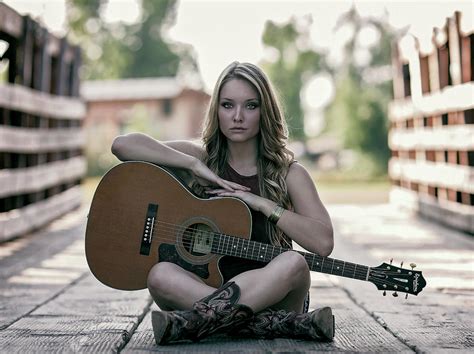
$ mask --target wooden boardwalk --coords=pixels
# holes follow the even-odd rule
[[[290,352],[339,351],[362,352],[418,352],[471,351],[473,346],[472,298],[472,282],[473,242],[470,238],[394,211],[389,205],[376,206],[334,206],[329,208],[337,229],[337,243],[333,257],[374,266],[378,265],[390,255],[396,259],[417,262],[428,282],[427,288],[417,297],[401,298],[385,297],[371,284],[313,273],[311,293],[311,307],[331,306],[336,316],[336,340],[332,343],[307,342],[287,339],[267,340],[231,340],[225,337],[216,337],[197,344],[192,343],[157,347],[154,342],[151,328],[150,311],[156,308],[146,290],[129,292],[110,289],[98,282],[89,271],[84,256],[84,237],[86,210],[82,209],[69,214],[45,228],[29,235],[0,245],[0,352],[10,353],[17,352],[199,352],[211,353],[226,352]]]

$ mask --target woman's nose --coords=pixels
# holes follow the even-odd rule
[[[242,115],[241,108],[237,107],[235,111],[235,113],[233,119],[235,122],[239,122],[242,121]]]

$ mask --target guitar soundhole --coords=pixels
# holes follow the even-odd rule
[[[197,256],[207,255],[205,254],[211,253],[212,247],[213,235],[213,231],[208,225],[201,223],[196,223],[188,226],[183,234],[182,240],[184,248],[192,255]]]

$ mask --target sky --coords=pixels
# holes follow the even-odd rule
[[[176,24],[170,30],[168,35],[171,40],[192,44],[195,49],[202,76],[207,88],[212,88],[219,74],[226,65],[235,60],[256,63],[271,53],[262,47],[261,36],[265,23],[268,19],[281,23],[287,21],[292,16],[310,18],[312,22],[311,29],[312,42],[315,47],[330,52],[335,63],[341,59],[341,49],[351,30],[343,28],[337,33],[332,32],[338,17],[352,6],[353,1],[345,0],[282,0],[278,1],[264,0],[180,0]],[[432,27],[443,25],[445,18],[458,9],[472,15],[464,17],[466,26],[472,28],[472,17],[473,6],[471,0],[439,0],[435,1],[421,0],[410,1],[406,0],[376,1],[354,1],[358,11],[364,16],[382,16],[387,10],[387,19],[394,28],[409,27],[410,31],[419,37],[425,38],[424,43],[429,46]],[[2,0],[21,13],[29,13],[42,20],[51,31],[60,35],[65,33],[65,0]],[[134,22],[141,16],[136,0],[109,0],[108,6],[104,9],[103,16],[109,22],[117,21]],[[374,35],[369,28],[361,40],[370,45]],[[364,55],[362,51],[360,60],[364,60]]]

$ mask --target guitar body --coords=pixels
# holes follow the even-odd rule
[[[86,229],[85,246],[88,265],[96,278],[106,285],[120,290],[136,290],[146,288],[148,272],[159,261],[169,261],[177,264],[201,277],[206,284],[215,287],[221,286],[223,280],[219,265],[220,255],[211,253],[209,235],[213,232],[249,239],[251,234],[251,214],[249,208],[241,200],[234,198],[201,199],[192,194],[182,183],[169,172],[162,168],[147,162],[125,162],[114,167],[103,177],[96,190],[91,206]]]

